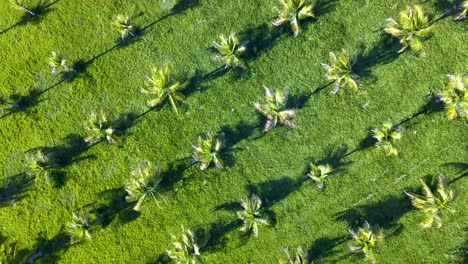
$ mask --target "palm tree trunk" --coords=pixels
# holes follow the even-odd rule
[[[29,10],[24,7],[22,7],[20,8],[27,12],[33,16],[36,16],[36,14],[30,10]]]
[[[178,114],[178,110],[176,105],[172,97],[172,95],[170,95],[168,96],[171,104],[173,108],[176,113],[177,114]]]

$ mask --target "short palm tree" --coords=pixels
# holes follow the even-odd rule
[[[242,220],[243,224],[240,230],[245,233],[253,233],[254,237],[257,238],[258,234],[259,225],[265,225],[269,226],[271,225],[268,219],[264,218],[261,209],[262,205],[262,201],[258,196],[254,194],[250,199],[243,199],[241,202],[241,206],[245,209],[237,212],[238,218]]]
[[[225,68],[238,67],[245,68],[245,63],[241,58],[242,54],[246,51],[246,47],[245,43],[240,43],[235,33],[231,33],[227,38],[223,35],[218,35],[218,41],[214,41],[214,47],[218,53],[214,58],[217,60],[221,61],[225,64]]]
[[[225,141],[224,138],[224,133],[220,133],[217,137],[208,132],[208,133],[205,137],[199,136],[198,139],[197,144],[193,146],[193,158],[194,162],[200,162],[200,168],[202,171],[207,169],[212,162],[216,167],[221,169],[223,168],[223,164],[222,160],[220,156],[220,152],[224,146]]]
[[[398,151],[394,145],[394,141],[401,139],[402,135],[402,128],[397,125],[393,125],[391,121],[387,121],[379,128],[374,129],[371,131],[372,137],[377,140],[376,147],[384,150],[387,156],[398,156]]]
[[[438,181],[437,188],[434,194],[431,190],[421,178],[420,182],[422,186],[422,195],[413,194],[405,191],[405,194],[411,199],[412,205],[425,214],[425,219],[421,223],[422,228],[431,228],[434,224],[439,229],[442,225],[442,216],[445,211],[452,213],[456,211],[448,205],[455,199],[455,195],[452,189],[448,189],[448,182],[445,176],[438,176]]]
[[[32,11],[26,8],[23,3],[23,0],[10,0],[11,6],[16,9],[19,10],[21,10],[27,12],[33,16],[37,15]]]
[[[267,118],[266,124],[263,129],[263,132],[266,132],[275,127],[278,123],[286,125],[295,129],[296,125],[290,120],[296,115],[296,111],[292,109],[286,109],[287,105],[288,95],[289,93],[287,89],[283,92],[278,91],[274,91],[264,86],[266,103],[262,105],[258,103],[254,103],[254,107]]]
[[[160,69],[154,66],[152,68],[151,76],[147,76],[146,85],[147,87],[142,89],[141,93],[153,95],[157,97],[154,99],[148,100],[148,104],[151,108],[160,104],[165,100],[168,99],[174,111],[178,114],[178,110],[177,108],[176,101],[184,101],[185,99],[184,95],[180,91],[187,87],[188,81],[184,78],[177,78],[171,71],[169,65],[167,65]]]
[[[16,255],[17,247],[17,241],[13,242],[11,242],[7,239],[2,239],[4,240],[0,242],[0,263],[3,264],[12,264],[17,263]]]
[[[0,113],[8,113],[14,110],[15,109],[20,108],[20,105],[12,101],[10,97],[6,94],[0,94]]]
[[[364,253],[365,257],[375,264],[374,250],[379,243],[383,242],[384,236],[384,231],[378,225],[372,226],[366,221],[363,226],[359,228],[355,231],[353,230],[349,230],[349,234],[353,240],[348,244],[348,249],[353,253]]]
[[[74,71],[74,69],[67,64],[66,57],[63,55],[56,53],[58,52],[53,51],[52,54],[52,55],[48,60],[49,65],[52,67],[52,73],[55,74],[59,74]]]
[[[182,225],[182,232],[181,236],[171,235],[172,244],[174,248],[170,250],[168,248],[166,251],[167,255],[172,259],[175,264],[201,264],[200,253],[200,248],[204,245],[199,245],[194,233],[190,229],[186,231]]]
[[[327,177],[331,174],[333,170],[331,166],[328,164],[322,165],[318,165],[311,163],[310,166],[310,171],[307,175],[314,181],[318,188],[322,189],[324,186],[324,182]]]
[[[141,162],[135,170],[131,172],[130,178],[125,182],[124,188],[128,195],[125,198],[128,203],[136,202],[134,206],[133,205],[133,210],[140,211],[141,206],[147,197],[150,196],[155,200],[157,205],[159,206],[158,199],[157,201],[156,196],[160,196],[158,195],[158,191],[159,185],[163,178],[159,166],[156,168],[154,170],[149,162]]]
[[[445,104],[445,108],[449,119],[452,120],[460,117],[464,119],[468,119],[468,94],[467,90],[468,86],[468,75],[448,75],[449,82],[439,94],[441,101]]]
[[[98,113],[92,112],[89,116],[89,118],[84,127],[87,132],[87,135],[84,140],[88,143],[92,144],[97,143],[105,139],[111,144],[117,144],[118,140],[115,127],[112,124],[111,117],[109,113],[102,111]]]
[[[291,23],[292,30],[294,34],[294,37],[297,37],[301,31],[299,21],[308,18],[315,18],[315,15],[313,11],[315,5],[315,1],[309,0],[279,0],[280,2],[279,6],[277,9],[278,14],[278,18],[274,19],[271,23],[275,26],[279,26],[287,22]]]
[[[281,264],[307,264],[308,262],[308,256],[307,249],[304,245],[300,245],[296,250],[296,252],[292,257],[289,252],[289,248],[285,248],[284,250],[287,256],[287,259],[282,259],[278,262]]]
[[[133,23],[132,25],[131,17],[126,14],[119,14],[112,23],[113,27],[120,33],[121,37],[122,41],[123,40],[129,36],[135,37],[134,31],[135,29]]]
[[[359,76],[353,72],[352,68],[357,60],[357,56],[354,54],[350,54],[347,50],[343,50],[342,53],[337,56],[332,52],[329,53],[329,64],[322,64],[326,71],[327,71],[326,75],[327,79],[335,81],[335,87],[331,93],[337,93],[341,87],[349,87],[354,90],[358,90],[358,80]]]
[[[32,176],[37,180],[39,179],[39,176],[43,175],[47,175],[48,171],[53,168],[58,166],[58,164],[55,164],[53,159],[49,155],[45,154],[41,149],[35,151],[26,153],[25,155],[26,163],[26,173]]]
[[[400,12],[400,21],[398,22],[391,18],[386,19],[386,25],[384,29],[385,32],[399,39],[399,41],[402,47],[398,52],[402,52],[409,48],[420,55],[424,55],[422,40],[430,36],[433,29],[428,17],[424,13],[422,6],[418,5],[411,6],[407,6],[405,11]]]
[[[70,243],[73,244],[81,242],[92,239],[90,230],[93,225],[90,215],[82,209],[80,211],[72,213],[72,221],[67,224],[67,232],[70,238]]]
[[[460,11],[459,12],[455,19],[456,20],[462,20],[466,18],[468,13],[468,0],[464,0],[466,1],[461,2],[459,8]]]

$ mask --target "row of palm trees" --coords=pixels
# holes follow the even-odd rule
[[[401,52],[409,48],[420,54],[424,54],[421,40],[428,36],[432,28],[421,7],[416,4],[400,14],[400,23],[392,19],[387,20],[386,32],[399,39],[402,46]],[[181,92],[188,84],[186,76],[178,76],[172,73],[169,65],[160,69],[153,66],[151,74],[147,76],[146,87],[141,92],[156,97],[147,101],[149,107],[158,106],[167,99],[177,114],[177,103],[185,100]],[[148,163],[141,163],[125,183],[124,188],[127,193],[126,202],[134,203],[133,210],[139,211],[147,197],[152,197],[157,203],[160,199],[159,188],[162,178],[160,168],[154,168]],[[407,193],[415,207],[427,214],[422,226],[431,227],[434,222],[437,228],[441,226],[441,212],[446,209],[452,211],[448,205],[454,198],[453,191],[447,191],[447,180],[441,176],[435,195],[423,182],[423,196]],[[267,132],[278,124],[286,125],[295,128],[296,124],[291,121],[297,110],[287,108],[288,91],[274,91],[265,87],[265,104],[254,103],[254,107],[267,118],[263,131]],[[356,57],[344,49],[341,55],[330,54],[330,63],[324,65],[327,72],[326,77],[335,82],[335,94],[342,87],[358,88],[358,76],[352,70]],[[448,86],[441,93],[440,99],[446,104],[449,118],[467,117],[467,97],[465,88],[468,83],[467,76],[450,76]],[[200,137],[193,147],[193,157],[195,162],[200,162],[200,169],[205,170],[212,164],[218,168],[223,168],[223,163],[219,154],[224,146],[224,134],[214,135],[209,133],[204,137]],[[299,21],[314,16],[312,2],[304,0],[281,0],[277,18],[272,23],[277,26],[289,22],[296,37],[300,32]],[[247,50],[247,42],[240,42],[234,33],[225,38],[222,34],[213,46],[219,52],[214,58],[223,62],[226,68],[238,67],[245,68],[245,63],[242,59],[242,54]],[[243,223],[241,231],[258,236],[260,225],[272,225],[262,212],[262,201],[260,197],[254,195],[241,201],[242,210],[237,213],[239,218]],[[106,139],[110,143],[117,143],[116,128],[108,114],[102,112],[97,114],[92,113],[85,128],[88,133],[84,140],[91,145]],[[167,251],[168,256],[177,263],[199,263],[200,248],[192,231],[182,228],[182,236],[173,238],[174,249]],[[372,249],[383,239],[383,230],[376,226],[372,226],[367,223],[361,228],[350,232],[353,242],[348,246],[352,252],[363,252],[368,258],[373,259]],[[95,222],[84,210],[72,213],[72,221],[66,225],[72,244],[91,238],[91,230]],[[372,136],[377,140],[376,147],[384,149],[388,156],[396,156],[398,152],[393,142],[401,138],[401,128],[387,121],[382,127],[372,130]],[[29,171],[34,174],[46,171],[56,165],[43,153],[39,151],[29,158]],[[119,15],[113,23],[121,38],[134,37],[136,28],[128,15]],[[333,169],[329,164],[311,164],[311,170],[308,176],[321,188]],[[53,52],[49,61],[53,75],[74,71],[67,63],[65,56]],[[303,247],[299,247],[294,257],[287,254],[289,261],[301,261],[305,260]],[[27,11],[19,0],[20,9]],[[14,103],[9,103],[9,107],[14,107]]]

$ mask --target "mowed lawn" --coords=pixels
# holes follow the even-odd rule
[[[206,263],[275,263],[285,255],[283,249],[305,245],[314,263],[350,263],[365,262],[363,255],[348,253],[348,230],[366,222],[381,225],[387,237],[376,253],[377,263],[449,263],[462,260],[468,237],[467,190],[467,122],[462,119],[449,121],[442,105],[431,102],[447,82],[447,74],[462,74],[468,71],[468,23],[453,21],[453,15],[436,21],[434,35],[424,42],[426,56],[420,58],[410,51],[397,55],[398,43],[381,31],[388,17],[398,18],[398,13],[415,1],[399,0],[375,0],[367,4],[362,0],[318,0],[317,18],[303,22],[303,32],[295,39],[288,26],[277,28],[272,25],[277,0],[134,0],[59,0],[51,4],[35,18],[19,23],[25,13],[10,8],[8,1],[0,1],[0,92],[25,96],[34,88],[44,92],[24,111],[0,118],[0,165],[3,185],[1,197],[15,195],[15,205],[0,209],[1,235],[19,241],[18,250],[44,253],[35,263],[157,263],[171,247],[171,234],[180,234],[182,225],[193,230],[210,230],[208,246],[201,249],[201,258]],[[434,183],[439,174],[445,175],[458,195],[452,205],[457,213],[444,215],[442,228],[422,229],[419,224],[425,216],[414,209],[404,191],[420,192],[419,178]],[[179,73],[187,72],[194,82],[186,91],[187,99],[176,114],[168,104],[148,112],[147,100],[151,97],[140,92],[153,65],[160,67],[168,63]],[[147,199],[140,213],[131,212],[125,202],[124,182],[141,160],[159,164],[164,172],[163,193],[167,200],[158,207],[153,199]],[[54,171],[49,183],[42,181],[31,182],[25,191],[7,187],[25,170],[24,153],[36,148],[51,148],[70,159],[67,165]],[[252,104],[263,99],[263,85],[275,89],[290,89],[290,106],[297,109],[296,129],[280,126],[262,134],[264,121]],[[132,120],[119,146],[103,142],[87,149],[78,142],[87,134],[83,126],[90,113],[102,110],[110,111],[115,118],[124,116]],[[321,63],[327,62],[329,52],[346,49],[359,54],[358,70],[362,84],[356,92],[346,88],[333,95]],[[241,40],[249,40],[246,70],[216,71],[223,64],[213,60],[212,46],[218,35],[236,32]],[[229,150],[223,154],[226,168],[222,170],[211,167],[202,173],[198,164],[192,165],[192,147],[199,135],[224,132]],[[275,221],[272,227],[261,226],[258,238],[245,239],[239,230],[236,211],[241,209],[239,201],[255,193],[262,198],[267,215]],[[403,138],[397,142],[399,157],[388,157],[369,143],[370,131],[388,120],[403,124]],[[71,245],[65,232],[72,213],[82,208],[101,220],[92,231],[92,241]],[[46,61],[53,51],[65,54],[69,63],[82,66],[77,77],[65,81],[51,73]],[[111,22],[119,13],[128,13],[139,28],[139,34],[126,45],[119,46],[119,34],[111,27]],[[339,170],[326,181],[326,189],[320,190],[306,175],[311,161],[331,161]],[[427,13],[437,20],[452,5],[447,1],[420,1]]]

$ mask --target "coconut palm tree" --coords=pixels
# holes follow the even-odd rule
[[[11,6],[15,9],[20,10],[27,12],[33,16],[36,16],[36,14],[30,10],[24,7],[23,0],[10,0],[10,2]]]
[[[67,227],[67,232],[70,238],[70,243],[73,244],[81,242],[92,239],[91,234],[91,227],[93,226],[93,222],[90,215],[82,209],[77,212],[72,212],[72,221],[67,224],[66,229]]]
[[[384,236],[384,231],[378,225],[372,226],[366,221],[363,226],[359,228],[355,231],[353,230],[349,230],[349,234],[353,240],[348,244],[348,249],[353,253],[364,253],[365,257],[375,264],[374,250],[379,243],[383,242]]]
[[[431,228],[434,224],[439,229],[442,225],[442,216],[445,211],[452,213],[456,211],[450,207],[450,203],[455,199],[455,194],[452,190],[448,188],[448,182],[445,176],[441,175],[438,177],[438,181],[437,188],[434,194],[431,190],[421,178],[420,182],[422,186],[422,195],[419,195],[408,192],[405,191],[405,194],[411,199],[412,205],[425,214],[425,219],[421,223],[422,228]]]
[[[296,250],[296,252],[292,257],[289,252],[289,248],[285,248],[284,250],[287,256],[287,259],[280,259],[279,262],[281,264],[307,264],[308,262],[308,256],[307,249],[304,245],[300,245]]]
[[[420,55],[424,55],[422,40],[426,38],[431,34],[433,27],[430,22],[428,17],[424,13],[422,6],[418,5],[408,6],[405,11],[400,12],[400,21],[398,22],[391,18],[386,19],[386,25],[384,29],[385,32],[399,39],[399,41],[402,47],[398,52],[400,53],[406,50],[408,47],[415,52]]]
[[[184,78],[178,78],[172,73],[169,65],[167,65],[159,70],[156,66],[152,66],[152,71],[150,76],[147,76],[146,84],[147,88],[144,88],[140,91],[145,94],[155,95],[157,97],[154,99],[148,100],[148,104],[151,108],[160,104],[165,100],[168,99],[174,111],[178,114],[178,110],[177,108],[176,101],[184,101],[185,99],[184,95],[180,91],[184,89],[188,85],[188,81]]]
[[[116,134],[117,130],[112,123],[110,114],[101,110],[99,113],[92,112],[89,116],[89,118],[84,127],[87,132],[87,135],[84,140],[88,143],[92,144],[97,143],[105,139],[111,144],[116,144],[119,142]]]
[[[4,113],[5,114],[9,113],[15,109],[21,108],[20,107],[20,105],[12,101],[10,97],[6,94],[0,94],[0,113]]]
[[[464,0],[466,1],[461,2],[459,8],[459,12],[455,19],[456,20],[462,20],[466,18],[467,17],[468,9],[468,0]]]
[[[59,166],[54,160],[51,156],[45,153],[41,149],[37,149],[39,150],[32,151],[25,154],[26,166],[26,173],[31,176],[33,176],[37,181],[41,175],[47,175],[50,169],[55,168]]]
[[[2,240],[0,244],[0,263],[3,264],[11,264],[18,263],[18,261],[16,257],[17,245],[17,241],[13,242],[12,242],[5,238],[2,238]]]
[[[468,75],[448,75],[449,82],[439,94],[440,100],[445,104],[445,108],[449,119],[453,120],[459,117],[464,119],[468,119],[468,94],[467,90],[468,84]]]
[[[150,196],[154,199],[157,205],[159,206],[158,200],[156,198],[158,195],[158,191],[159,185],[163,178],[159,166],[153,169],[149,162],[141,162],[135,170],[131,172],[130,178],[126,180],[124,188],[128,195],[125,198],[128,203],[136,202],[134,206],[133,205],[133,210],[140,211],[141,206],[147,197]]]
[[[398,151],[394,145],[394,141],[401,139],[402,135],[402,128],[397,125],[393,125],[391,121],[388,121],[383,124],[381,128],[376,128],[371,131],[372,137],[377,140],[376,147],[384,150],[387,156],[398,156]]]
[[[215,55],[214,59],[221,61],[225,64],[225,68],[238,67],[245,68],[245,63],[241,58],[242,54],[246,51],[246,42],[240,43],[235,33],[231,33],[227,38],[223,35],[218,35],[218,41],[215,41],[213,47],[217,50],[218,54]]]
[[[297,37],[301,31],[299,21],[304,19],[311,18],[315,18],[315,14],[314,14],[313,10],[315,6],[315,1],[309,0],[279,0],[279,6],[277,9],[278,17],[271,22],[275,26],[279,26],[287,22],[290,22],[294,36]]]
[[[271,225],[268,219],[264,218],[261,209],[262,205],[262,201],[258,196],[254,194],[250,199],[246,198],[241,201],[241,205],[243,208],[243,210],[237,212],[238,218],[244,222],[240,230],[241,231],[248,234],[253,233],[254,237],[257,238],[258,234],[259,225],[265,225],[269,226]]]
[[[58,52],[53,51],[52,54],[52,55],[48,60],[49,65],[52,67],[52,73],[55,74],[59,74],[74,71],[74,69],[67,64],[66,57],[63,55],[56,53]]]
[[[120,33],[121,37],[122,41],[123,40],[129,36],[135,37],[134,31],[135,29],[134,25],[132,23],[131,17],[126,14],[119,14],[112,23],[113,27]]]
[[[356,63],[357,59],[356,54],[351,54],[346,50],[343,49],[342,53],[337,56],[332,52],[329,53],[329,64],[322,64],[326,71],[327,71],[326,75],[327,79],[335,81],[335,87],[331,93],[337,93],[341,87],[349,87],[354,90],[358,90],[358,80],[359,76],[353,72],[352,67]]]
[[[324,186],[324,182],[327,177],[331,174],[333,170],[331,166],[328,164],[322,165],[318,165],[311,163],[310,166],[310,171],[307,175],[314,181],[318,188],[322,189]]]
[[[258,103],[254,103],[254,107],[267,118],[266,124],[263,129],[263,132],[266,132],[275,127],[278,123],[286,125],[295,129],[296,125],[290,120],[296,115],[296,111],[292,109],[286,109],[287,105],[288,95],[289,94],[288,90],[283,91],[285,92],[274,91],[264,86],[266,103],[262,105]]]
[[[225,146],[224,133],[220,133],[217,137],[208,132],[208,133],[205,137],[199,136],[198,139],[197,144],[193,146],[193,158],[194,162],[200,162],[200,170],[205,171],[212,162],[216,167],[221,169],[223,168],[223,164],[222,160],[220,156],[220,152]]]
[[[183,226],[181,226],[182,230],[181,236],[171,235],[172,244],[174,248],[170,250],[168,248],[166,251],[167,255],[172,259],[173,263],[178,264],[201,264],[202,262],[200,258],[200,249],[204,245],[200,245],[195,236],[195,233],[189,229],[185,230]]]

